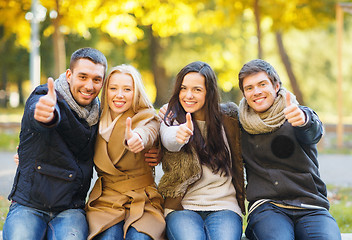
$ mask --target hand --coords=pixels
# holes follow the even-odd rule
[[[148,164],[148,165],[152,167],[157,166],[160,162],[162,157],[162,153],[159,148],[155,147],[152,147],[149,151],[144,154],[145,158],[145,160]]]
[[[168,106],[168,104],[164,104],[159,110],[159,113],[158,114],[161,119],[164,119],[164,117],[166,113]]]
[[[287,92],[286,95],[286,107],[284,110],[285,117],[292,126],[299,126],[303,125],[306,121],[306,117],[304,112],[299,108],[297,104],[293,103],[291,103],[291,96],[289,92]]]
[[[144,145],[142,140],[140,136],[136,133],[132,131],[131,127],[132,123],[132,121],[130,117],[129,116],[126,120],[126,127],[125,136],[126,142],[128,146],[132,152],[137,153],[143,150],[144,149]]]
[[[15,155],[14,153],[13,159],[16,165],[18,166],[19,164],[19,156],[17,152]],[[18,151],[18,146],[16,148]]]
[[[48,78],[48,93],[44,96],[41,97],[36,105],[34,113],[34,119],[35,119],[40,122],[44,123],[48,123],[52,121],[54,117],[55,106],[57,101],[56,93],[55,91],[53,78]]]
[[[190,138],[193,134],[193,129],[194,131],[191,115],[192,114],[188,113],[186,115],[186,123],[180,125],[177,131],[176,136],[176,141],[181,144],[187,144]]]

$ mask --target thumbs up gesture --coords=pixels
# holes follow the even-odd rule
[[[129,116],[126,120],[126,124],[125,139],[128,146],[132,152],[137,153],[143,150],[144,148],[144,144],[141,138],[138,133],[133,132],[131,128],[132,124],[132,121],[130,117]]]
[[[284,110],[285,117],[292,126],[299,126],[303,125],[306,121],[306,117],[303,111],[299,108],[297,104],[291,102],[291,95],[288,91],[286,94],[286,107]]]
[[[190,138],[193,134],[194,127],[193,126],[192,118],[190,113],[187,113],[186,116],[186,121],[185,123],[180,125],[177,131],[176,136],[176,141],[181,144],[187,144]]]
[[[54,82],[53,78],[48,78],[48,93],[40,98],[36,105],[34,113],[34,118],[38,121],[44,123],[48,123],[52,121],[54,117],[54,113],[55,107],[57,100],[56,94],[54,86]]]

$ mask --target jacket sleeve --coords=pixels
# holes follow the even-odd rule
[[[176,141],[176,135],[178,128],[178,126],[168,126],[163,122],[162,121],[160,128],[160,135],[162,144],[168,151],[172,152],[176,152],[180,151],[184,144],[181,144]]]
[[[154,109],[144,109],[132,116],[132,122],[137,122],[133,129],[133,132],[137,133],[141,138],[146,149],[150,148],[157,140],[158,138],[158,132],[160,123]],[[129,147],[125,144],[125,148],[129,149]]]
[[[305,114],[307,118],[307,121],[305,125],[301,127],[294,127],[295,131],[295,134],[299,142],[309,145],[310,144],[315,144],[319,142],[323,134],[323,126],[318,116],[314,111],[309,108],[304,106],[300,106],[300,108]]]

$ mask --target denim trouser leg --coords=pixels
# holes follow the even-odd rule
[[[122,221],[109,228],[95,237],[94,236],[94,240],[124,240],[123,236],[124,232],[123,231],[124,221]],[[151,240],[151,238],[146,234],[139,232],[135,229],[135,228],[131,227],[127,230],[126,239],[127,240]]]
[[[246,237],[252,240],[257,240],[262,239],[269,240],[295,240],[294,231],[294,223],[287,215],[283,213],[278,209],[274,207],[269,203],[265,203],[260,206],[253,211],[248,217],[248,222],[246,230]]]
[[[24,240],[22,239],[30,240],[40,240],[45,238],[46,236],[47,222],[44,215],[36,210],[32,208],[26,207],[17,203],[12,203],[9,209],[3,229],[3,240]]]
[[[52,239],[59,240],[63,239],[68,240],[86,240],[88,235],[88,225],[85,217],[85,213],[83,209],[71,209],[60,212],[48,212],[24,206],[15,202],[11,204],[5,223],[3,231],[3,240],[24,240],[22,239],[30,240],[38,240],[45,239],[50,240]]]
[[[123,229],[124,221],[122,221],[118,223],[107,229],[106,230],[95,237],[94,236],[94,240],[123,240]]]
[[[242,235],[242,219],[239,215],[232,211],[228,210],[224,210],[220,211],[217,211],[210,214],[205,218],[204,223],[205,230],[208,240],[219,240],[217,239],[226,240],[240,240]]]
[[[281,208],[270,203],[265,203],[257,208],[249,215],[246,233],[247,238],[257,240],[255,239],[290,240],[308,240],[312,239],[321,240],[340,240],[341,238],[340,232],[335,220],[326,209],[307,209],[301,210]]]
[[[48,240],[53,239],[58,240],[62,239],[63,240],[86,240],[88,235],[88,224],[86,218],[84,209],[70,209],[61,212],[56,215],[48,224],[47,237]]]
[[[193,239],[202,240],[206,240],[206,237],[203,225],[203,220],[201,216],[194,211],[186,210],[180,211],[174,211],[170,213],[166,216],[166,233],[168,240],[195,240]]]
[[[210,212],[197,212],[189,210],[183,210],[181,211],[174,211],[167,215],[166,220],[166,233],[169,240],[214,240],[220,239],[225,240],[240,240],[242,233],[242,218],[232,211],[226,210]]]
[[[326,240],[341,240],[341,234],[338,226],[335,219],[331,215],[327,210],[312,210],[307,214],[306,214],[298,220],[295,227],[296,239],[301,240],[307,239]]]

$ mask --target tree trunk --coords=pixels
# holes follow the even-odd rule
[[[296,98],[299,103],[299,104],[304,105],[303,96],[298,83],[296,79],[295,75],[293,72],[292,66],[288,55],[285,49],[282,38],[282,33],[279,31],[278,31],[274,34],[276,34],[276,39],[280,55],[282,61],[286,69],[291,85],[293,92],[296,97]]]
[[[60,11],[59,0],[56,0],[56,6],[57,16],[53,21],[54,29],[53,38],[54,56],[54,60],[55,64],[54,69],[55,78],[58,78],[61,73],[65,72],[66,68],[66,56],[65,41],[63,35],[60,30]]]
[[[23,80],[22,76],[19,76],[18,79],[17,84],[19,96],[19,104],[20,106],[24,106],[25,102],[24,97],[22,84]]]
[[[6,89],[7,85],[7,74],[6,65],[4,64],[2,68],[2,72],[1,76],[2,80],[0,84],[0,107],[6,108],[7,106],[7,102],[8,98]]]
[[[259,0],[255,0],[254,3],[254,10],[256,25],[257,34],[258,48],[258,58],[260,59],[264,58],[263,57],[261,42],[261,29],[260,24],[261,22],[260,17]]]
[[[161,106],[169,101],[169,96],[170,92],[169,90],[171,87],[171,82],[166,73],[166,71],[164,67],[159,63],[158,58],[159,55],[162,50],[161,46],[160,45],[159,38],[154,36],[152,31],[150,28],[150,40],[151,38],[150,48],[151,68],[153,73],[155,85],[157,90],[156,99],[154,105],[156,107],[161,107]]]

